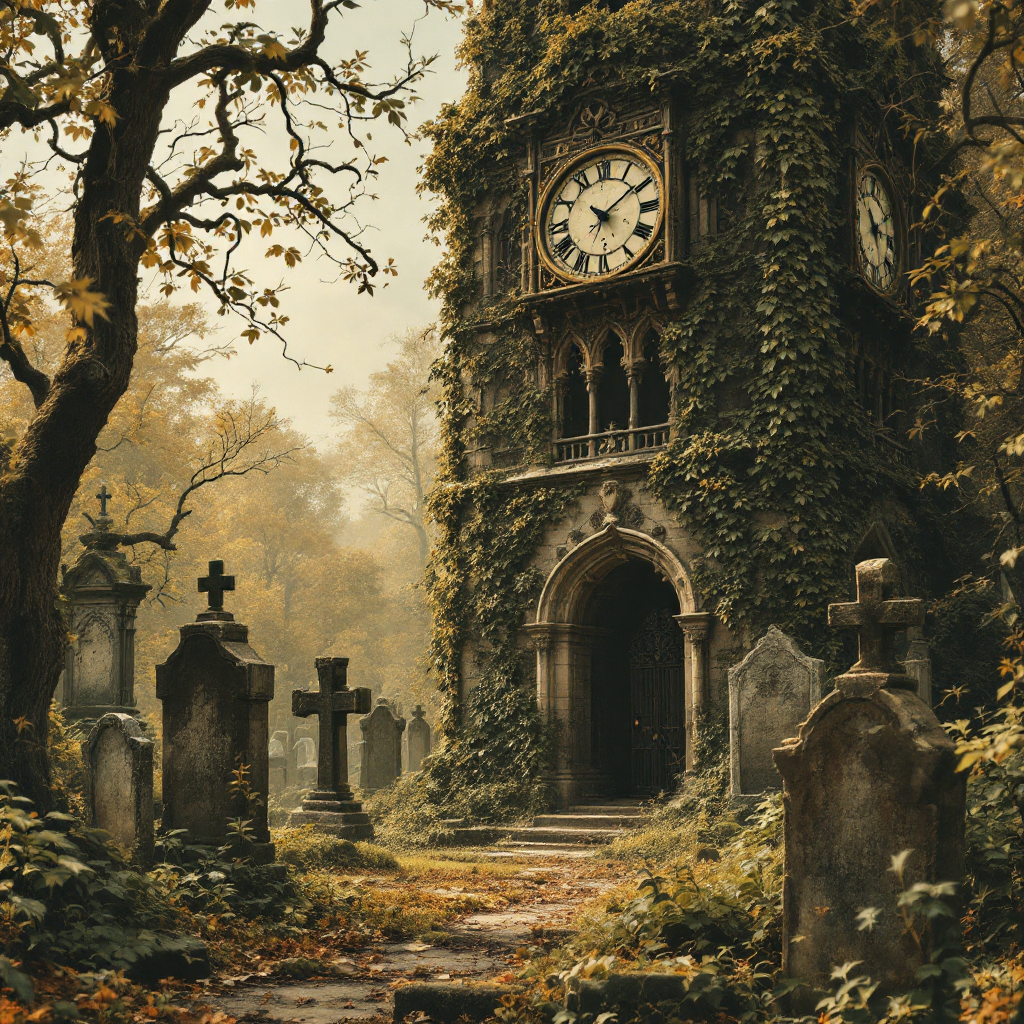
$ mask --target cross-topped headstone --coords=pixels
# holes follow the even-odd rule
[[[105,481],[101,486],[99,493],[97,493],[95,497],[100,501],[101,506],[100,513],[101,517],[107,517],[107,502],[113,495],[109,495]]]
[[[348,779],[347,718],[348,714],[367,714],[371,709],[371,691],[365,688],[349,689],[347,685],[348,658],[318,658],[315,663],[320,685],[319,691],[294,690],[292,696],[292,714],[298,717],[318,716],[319,729],[317,787],[303,803],[303,810],[343,812],[350,809],[355,801]]]
[[[200,614],[199,618],[213,618],[234,617],[223,611],[225,592],[231,592],[235,590],[235,576],[224,576],[224,562],[220,560],[209,561],[209,575],[198,579],[198,593],[207,593],[208,601],[208,612]]]
[[[924,605],[920,599],[893,597],[899,585],[899,572],[890,559],[880,558],[861,562],[856,567],[857,601],[829,605],[828,622],[834,629],[853,628],[858,629],[859,645],[859,660],[845,676],[885,676],[885,679],[871,680],[877,685],[913,689],[916,685],[895,661],[893,650],[894,633],[924,624]]]

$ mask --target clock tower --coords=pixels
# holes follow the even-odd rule
[[[445,304],[446,459],[433,504],[440,531],[430,574],[438,681],[447,698],[447,748],[435,757],[436,771],[468,787],[502,785],[537,802],[657,795],[714,760],[725,734],[727,671],[774,622],[824,653],[823,605],[845,595],[853,562],[871,543],[917,543],[904,529],[912,476],[899,380],[911,360],[907,269],[919,199],[909,184],[912,153],[884,113],[883,97],[935,59],[931,49],[896,42],[885,17],[844,20],[841,0],[706,5],[698,0],[489,2],[467,28],[468,93],[428,129],[436,145],[425,175],[443,201],[433,226],[445,233],[449,250],[433,281]]]

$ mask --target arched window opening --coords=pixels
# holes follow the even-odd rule
[[[624,347],[620,338],[613,334],[609,336],[603,355],[604,369],[601,377],[599,391],[600,428],[602,432],[626,430],[630,425],[630,387],[626,369],[623,365],[625,354]]]
[[[574,344],[570,350],[567,361],[568,378],[565,384],[562,398],[561,437],[581,437],[589,434],[589,397],[584,369],[584,359],[578,347]]]
[[[659,339],[652,331],[648,336],[643,352],[645,364],[639,387],[639,426],[651,426],[665,424],[669,421],[670,405],[670,385],[661,367]]]

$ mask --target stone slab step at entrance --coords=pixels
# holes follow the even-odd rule
[[[594,813],[588,808],[563,814],[545,815],[534,818],[533,827],[538,828],[553,827],[602,830],[615,829],[631,829],[637,827],[640,822],[639,815],[626,815],[615,813]]]
[[[560,813],[536,816],[531,827],[514,829],[509,832],[506,842],[525,852],[542,848],[591,847],[608,842],[642,825],[646,819],[644,808],[635,800],[628,800],[581,804]]]

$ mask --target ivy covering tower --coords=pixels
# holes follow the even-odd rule
[[[585,796],[647,795],[667,789],[716,742],[726,701],[726,670],[774,622],[821,650],[825,604],[847,594],[855,559],[892,554],[917,586],[924,545],[934,545],[916,489],[916,462],[927,456],[908,441],[915,356],[907,277],[927,183],[919,182],[912,116],[927,112],[940,87],[934,41],[916,31],[927,5],[875,6],[840,0],[488,0],[468,27],[462,54],[472,74],[466,95],[434,123],[425,186],[443,198],[433,226],[448,242],[432,283],[444,299],[444,458],[432,508],[440,528],[429,581],[434,615],[433,659],[446,702],[446,747],[430,769],[436,787],[571,804]]]

